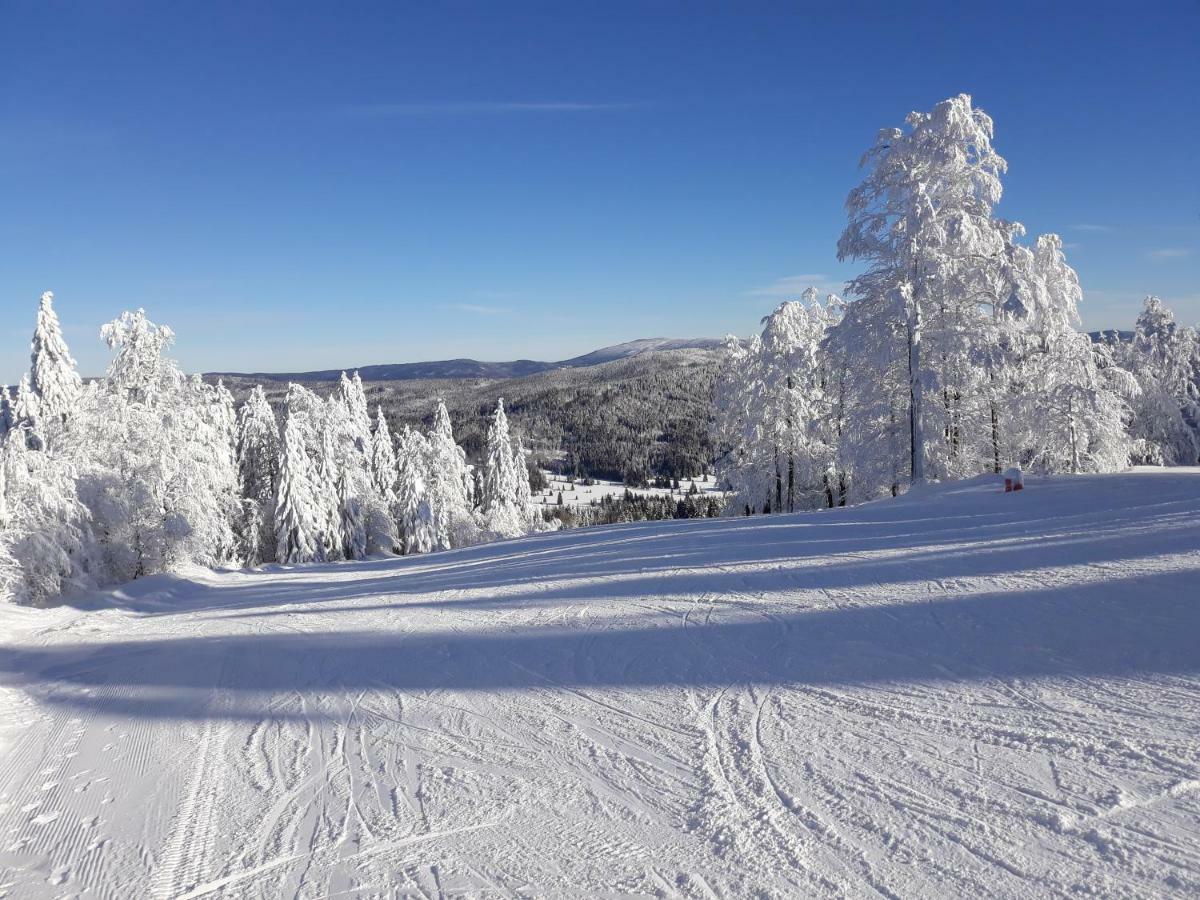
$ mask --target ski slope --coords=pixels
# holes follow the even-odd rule
[[[0,610],[0,893],[10,897],[469,897],[1028,896],[1183,897],[1200,893],[1200,471],[1031,479],[1024,493],[1004,495],[990,478],[930,489],[893,501],[806,515],[655,523],[566,532],[418,558],[148,579],[75,608]]]

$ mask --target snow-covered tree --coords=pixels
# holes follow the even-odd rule
[[[343,427],[359,452],[365,454],[370,453],[370,435],[371,429],[369,412],[362,381],[357,370],[352,377],[348,377],[344,371],[340,376],[338,395],[343,405],[345,412]]]
[[[74,470],[68,462],[56,454],[37,452],[29,448],[23,435],[17,429],[0,443],[0,598],[32,605],[43,605],[69,590],[88,586],[93,580],[90,555],[92,542],[88,510],[78,500]]]
[[[397,500],[402,550],[406,554],[429,552],[434,549],[437,537],[428,496],[426,476],[426,462],[430,455],[428,441],[421,433],[406,426],[400,436],[397,458]]]
[[[355,487],[353,469],[344,462],[340,468],[337,483],[337,496],[340,519],[340,534],[342,541],[342,553],[346,559],[355,560],[363,559],[367,554],[367,531],[363,509],[362,498]]]
[[[117,319],[101,328],[101,337],[115,354],[108,371],[109,387],[133,402],[154,403],[161,394],[175,392],[182,376],[178,369],[164,354],[174,341],[174,333],[169,327],[156,325],[147,318],[145,310],[140,308],[134,312],[126,311]]]
[[[472,478],[463,449],[455,442],[449,415],[444,402],[439,399],[433,424],[426,441],[423,473],[434,533],[434,548],[440,550],[472,544],[479,540],[479,529],[474,517],[470,500]]]
[[[313,442],[309,392],[297,385],[289,385],[289,389],[278,474],[278,485],[274,519],[276,542],[275,558],[281,563],[302,563],[321,559],[321,542],[323,531],[327,526],[320,501],[317,495],[318,485],[316,469],[308,448]]]
[[[218,390],[197,379],[185,379],[176,364],[164,355],[172,336],[169,329],[154,325],[140,312],[126,313],[101,331],[115,355],[106,379],[83,390],[63,433],[63,449],[78,473],[79,497],[91,513],[101,552],[102,581],[121,581],[190,564],[218,566],[238,560],[231,519],[236,507],[236,481],[227,405]]]
[[[1195,465],[1200,455],[1200,435],[1196,432],[1200,421],[1200,401],[1193,378],[1193,365],[1196,357],[1197,337],[1195,330],[1178,326],[1173,313],[1156,296],[1148,296],[1136,321],[1132,343],[1117,347],[1117,364],[1132,372],[1140,389],[1132,404],[1129,426],[1130,433],[1137,446],[1137,462],[1171,465]]]
[[[373,468],[373,447],[370,422],[361,381],[356,373],[352,379],[342,375],[338,393],[328,401],[322,452],[323,473],[331,473],[334,480],[336,520],[340,554],[352,559],[360,559],[371,553],[392,552],[398,543],[390,502],[377,488]]]
[[[377,551],[402,552],[400,530],[401,512],[397,490],[399,472],[396,453],[387,419],[381,407],[377,406],[375,424],[371,437],[371,475],[376,494],[376,501],[372,507],[375,521],[373,529],[376,533],[371,542]]]
[[[787,301],[763,319],[764,331],[744,346],[735,339],[727,342],[727,360],[718,381],[714,433],[720,452],[717,468],[719,477],[735,493],[729,511],[784,512],[844,502],[845,478],[838,465],[838,440],[833,402],[837,395],[830,359],[823,342],[841,314],[841,300],[834,295],[821,302],[815,289],[808,289],[801,301]]]
[[[390,504],[395,502],[395,487],[397,476],[397,460],[388,423],[381,406],[377,406],[374,429],[371,440],[371,468],[373,481],[379,495]]]
[[[1123,425],[1128,398],[1137,393],[1127,373],[1111,364],[1103,365],[1088,336],[1075,330],[1082,293],[1076,273],[1067,263],[1058,235],[1042,235],[1032,250],[1021,247],[1015,257],[1019,283],[1004,313],[1010,325],[1004,332],[1006,366],[1001,373],[1002,387],[996,399],[998,430],[1003,436],[996,441],[1008,458],[1029,469],[1048,472],[1110,471],[1125,466],[1130,446]]]
[[[954,477],[972,470],[975,432],[983,430],[977,403],[987,369],[979,363],[978,348],[989,343],[990,306],[1003,300],[995,296],[993,268],[1004,267],[1015,228],[992,217],[992,208],[1000,199],[1006,162],[992,149],[993,121],[963,94],[940,103],[929,113],[910,113],[906,129],[884,129],[862,162],[869,173],[847,200],[849,222],[838,243],[839,259],[865,259],[871,267],[849,284],[858,308],[847,322],[877,349],[855,368],[854,390],[887,393],[887,406],[906,420],[909,480],[925,481],[929,463],[936,477]],[[933,440],[931,429],[941,427],[942,441]]]
[[[514,452],[514,461],[516,468],[516,489],[515,500],[517,508],[523,515],[526,521],[527,529],[532,529],[540,523],[541,519],[533,505],[532,494],[526,450],[522,439],[518,437]]]
[[[57,316],[53,309],[53,294],[45,291],[40,300],[31,348],[30,388],[37,397],[40,415],[46,420],[42,425],[43,432],[52,424],[61,425],[69,415],[81,392],[82,382],[63,336]]]
[[[13,427],[15,422],[14,403],[12,395],[7,386],[0,386],[0,439],[3,439]]]
[[[510,537],[525,533],[528,524],[525,511],[521,505],[521,491],[518,480],[528,477],[523,465],[519,472],[513,451],[513,446],[502,397],[498,402],[488,430],[480,506],[489,530],[496,534]]]
[[[18,384],[15,397],[12,404],[12,427],[19,428],[28,445],[33,448],[41,448],[43,443],[39,433],[40,407],[39,398],[32,388],[27,374],[23,374]]]
[[[243,503],[241,534],[244,558],[248,566],[275,559],[275,501],[278,485],[281,451],[279,430],[275,414],[261,385],[257,384],[239,410],[237,430],[237,454],[240,491]]]

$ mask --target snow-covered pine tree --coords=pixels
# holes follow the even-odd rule
[[[431,552],[434,548],[436,537],[426,481],[426,461],[430,454],[427,440],[422,434],[406,426],[401,434],[399,452],[397,456],[397,497],[402,551],[406,554]]]
[[[239,482],[244,511],[241,533],[247,566],[272,561],[275,555],[274,523],[280,459],[280,437],[276,417],[261,385],[256,384],[238,413],[237,448]]]
[[[371,437],[371,477],[375,491],[368,524],[369,543],[373,551],[402,552],[400,529],[401,512],[397,492],[398,469],[397,458],[389,426],[381,406],[377,406],[375,424]]]
[[[472,477],[464,452],[454,439],[450,418],[444,402],[439,399],[436,410],[433,427],[429,433],[425,447],[423,476],[425,481],[434,534],[434,549],[447,549],[475,543],[480,537],[470,500]]]
[[[133,402],[153,404],[161,394],[175,392],[182,375],[164,353],[174,341],[174,333],[169,327],[156,325],[148,319],[144,309],[126,311],[117,319],[101,327],[101,337],[115,354],[108,371],[108,381],[111,388],[124,395]]]
[[[199,433],[205,438],[205,471],[206,484],[213,493],[217,506],[214,513],[219,534],[215,535],[217,564],[246,563],[242,549],[244,542],[239,530],[243,520],[237,452],[237,415],[233,396],[220,379],[215,386],[205,383],[200,375],[193,375],[189,382],[191,398],[187,405],[196,407],[204,429]]]
[[[57,316],[53,308],[53,292],[44,292],[40,299],[35,329],[31,345],[30,387],[38,398],[39,411],[44,420],[42,430],[47,431],[51,424],[61,425],[69,415],[81,392],[82,382],[63,336]]]
[[[379,495],[390,505],[396,501],[395,488],[397,476],[397,460],[387,420],[381,406],[377,406],[374,429],[371,440],[371,469],[373,482]]]
[[[367,531],[364,517],[362,500],[356,489],[353,471],[348,463],[343,460],[337,481],[338,507],[340,518],[340,534],[342,542],[342,553],[346,559],[357,560],[365,558],[367,551]]]
[[[41,448],[43,444],[39,429],[40,421],[40,407],[39,398],[32,388],[27,374],[23,374],[18,384],[13,405],[13,424],[24,437],[29,447],[37,449]]]
[[[344,409],[338,398],[331,398],[322,405],[324,414],[319,424],[320,448],[316,466],[316,492],[321,524],[318,540],[319,545],[318,560],[323,561],[335,561],[343,558],[342,520],[338,482],[341,455],[338,446],[339,431],[337,421]]]
[[[4,438],[14,426],[15,419],[14,406],[14,401],[10,390],[5,386],[0,386],[0,439]]]
[[[339,384],[339,396],[345,408],[346,418],[343,424],[358,451],[366,456],[370,454],[370,437],[371,429],[369,412],[362,381],[356,370],[351,378],[345,372],[341,373]]]
[[[489,530],[496,534],[509,537],[524,533],[526,525],[523,512],[518,506],[519,500],[518,474],[503,399],[499,398],[488,430],[481,501],[481,509]]]
[[[322,530],[325,526],[316,492],[317,478],[307,447],[311,440],[306,399],[292,389],[300,387],[290,384],[279,466],[277,499],[274,518],[276,541],[275,558],[282,563],[302,563],[319,559]],[[293,397],[297,400],[293,409]]]
[[[514,461],[516,469],[516,487],[515,502],[525,521],[526,530],[530,530],[538,526],[541,521],[540,516],[533,505],[526,450],[522,439],[518,437],[514,450]]]
[[[356,373],[353,379],[342,377],[339,392],[328,401],[327,422],[330,435],[335,476],[336,508],[341,553],[354,552],[349,558],[360,559],[371,553],[392,552],[397,542],[390,506],[376,488],[372,468],[372,435],[361,382]]]

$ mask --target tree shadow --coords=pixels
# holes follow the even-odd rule
[[[79,606],[116,606],[150,617],[211,610],[237,617],[289,616],[307,605],[314,613],[362,611],[407,606],[495,609],[516,602],[547,604],[671,593],[754,593],[797,587],[837,590],[902,583],[919,578],[947,581],[966,577],[999,576],[1058,564],[1065,557],[1074,565],[1099,565],[1192,550],[1196,503],[1190,492],[1179,498],[1160,488],[1172,480],[1164,475],[1136,504],[1123,497],[1117,513],[1102,501],[1080,509],[1053,503],[1004,503],[981,513],[977,495],[967,504],[948,502],[889,506],[886,502],[857,508],[785,516],[623,525],[544,535],[425,556],[310,567],[272,567],[274,594],[266,596],[261,579],[203,584],[160,576]],[[363,598],[397,598],[363,606]]]
[[[717,688],[736,684],[851,687],[885,683],[967,683],[996,678],[1195,676],[1200,672],[1200,605],[1195,598],[1193,570],[1115,578],[1089,585],[1005,590],[928,601],[803,610],[756,603],[754,607],[694,604],[698,614],[681,617],[677,610],[630,625],[562,628],[529,626],[520,629],[397,633],[374,631],[291,631],[71,644],[34,649],[0,647],[0,684],[28,689],[44,702],[116,716],[143,718],[284,718],[321,715],[274,703],[272,697],[367,690],[414,693],[443,691],[502,692],[547,688],[639,690],[653,688]]]

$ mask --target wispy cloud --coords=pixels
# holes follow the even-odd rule
[[[463,303],[451,304],[448,308],[454,310],[480,316],[491,316],[506,315],[512,311],[507,308],[479,304]]]
[[[485,116],[489,115],[577,113],[616,111],[632,109],[641,104],[625,103],[554,101],[504,101],[464,102],[413,102],[358,104],[342,107],[342,114],[360,118],[382,118],[436,116]]]
[[[1100,224],[1078,224],[1071,227],[1075,230],[1087,232],[1110,232],[1114,230],[1112,226]]]
[[[1193,253],[1190,248],[1161,248],[1148,251],[1147,256],[1153,260],[1160,261],[1185,257],[1189,256]]]
[[[1072,250],[1083,248],[1083,244],[1080,242],[1063,242],[1063,249]]]
[[[829,275],[822,273],[809,273],[782,277],[765,286],[746,291],[745,296],[752,297],[799,298],[807,288],[814,287],[822,294],[842,292],[845,285],[831,281]]]

